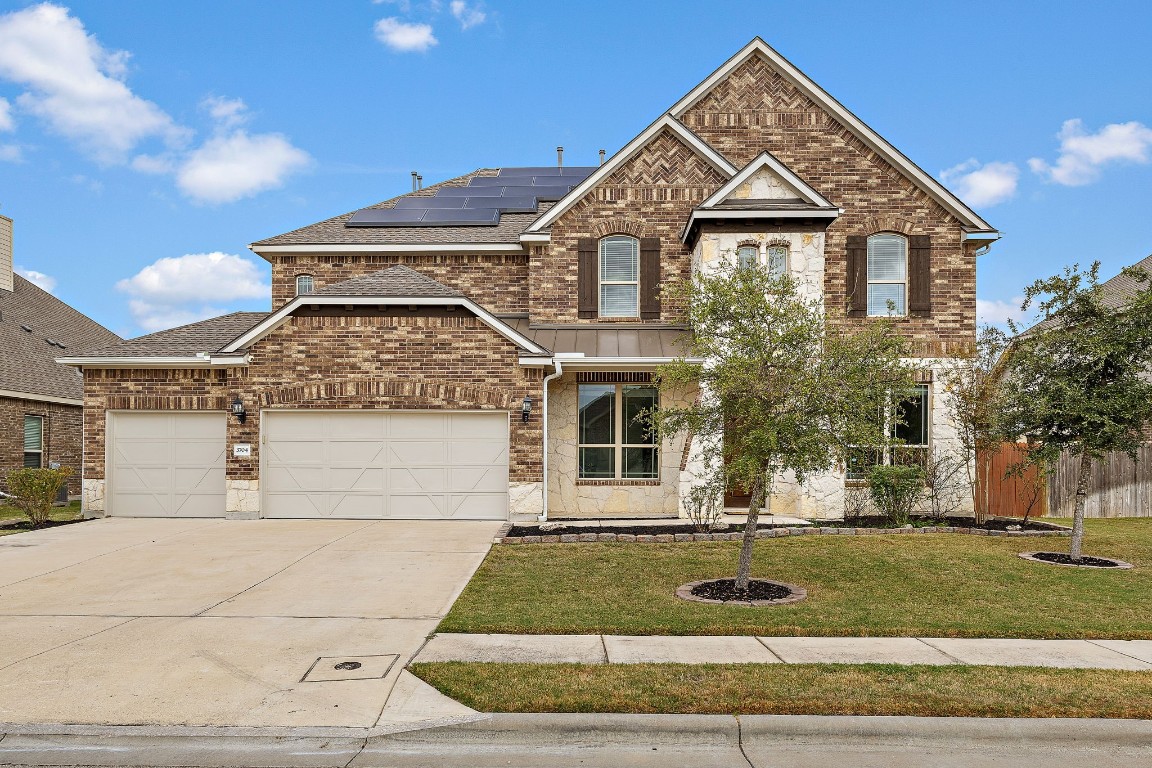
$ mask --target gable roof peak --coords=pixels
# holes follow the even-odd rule
[[[710,208],[720,204],[734,195],[741,186],[755,178],[762,171],[766,171],[785,185],[790,191],[794,191],[799,199],[810,205],[826,208],[836,207],[768,151],[764,150],[714,193],[700,204],[699,208]],[[755,193],[749,197],[756,198]]]

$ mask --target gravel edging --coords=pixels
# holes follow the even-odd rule
[[[947,533],[999,537],[1070,537],[1071,529],[1035,531],[1000,531],[977,528],[942,526],[932,527],[887,529],[877,528],[842,528],[814,527],[789,527],[757,530],[757,539],[820,535],[902,535]],[[593,533],[570,533],[555,535],[523,536],[499,535],[494,543],[515,545],[524,544],[585,543],[596,542],[618,542],[648,544],[662,544],[666,543],[739,541],[743,539],[743,532],[636,535],[635,534]]]

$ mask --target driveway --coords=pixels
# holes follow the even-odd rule
[[[413,708],[444,716],[463,709],[401,670],[422,645],[482,561],[500,522],[434,521],[106,519],[0,538],[0,722],[21,723],[378,727],[383,721],[413,719]]]

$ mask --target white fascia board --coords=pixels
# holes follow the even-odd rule
[[[820,218],[835,219],[843,213],[843,209],[808,211],[787,210],[783,211],[759,210],[717,210],[713,209],[705,211],[693,211],[681,233],[681,241],[687,243],[693,227],[699,220],[728,219],[754,219],[763,218],[767,219],[784,218]]]
[[[561,357],[565,369],[595,368],[600,369],[639,368],[659,366],[671,363],[678,360],[684,360],[685,362],[699,364],[703,363],[703,358],[659,357],[591,357],[587,357],[569,359]]]
[[[550,242],[551,238],[550,233],[528,233],[526,232],[520,236],[520,241],[523,243],[545,243]]]
[[[305,294],[297,297],[244,334],[227,345],[221,352],[228,353],[244,348],[270,333],[284,323],[294,311],[305,305],[386,306],[458,306],[465,308],[506,338],[529,352],[536,354],[547,354],[545,350],[467,298],[459,297],[397,297],[341,296]]]
[[[529,357],[525,356],[519,358],[518,362],[521,366],[530,367],[546,367],[555,365],[552,357]]]
[[[668,112],[678,119],[701,98],[751,56],[760,55],[767,59],[784,78],[849,129],[863,142],[899,169],[963,223],[978,231],[993,232],[997,231],[957,197],[898,150],[760,38],[756,37],[747,45],[676,103]]]
[[[56,358],[57,363],[84,368],[204,368],[241,367],[249,365],[249,358],[245,355],[206,355],[186,356],[122,357],[74,357]]]
[[[412,244],[349,244],[259,245],[251,244],[247,247],[257,254],[274,253],[366,253],[370,252],[393,253],[495,253],[520,254],[524,252],[523,247],[516,243],[414,243]]]
[[[722,202],[761,168],[767,167],[800,193],[801,197],[805,202],[822,207],[834,207],[830,202],[799,177],[789,168],[768,152],[764,151],[735,175],[724,185],[712,195],[700,204],[699,208],[710,208]]]
[[[531,225],[524,233],[535,233],[549,226],[559,217],[645,146],[662,131],[668,129],[727,177],[735,175],[738,169],[683,124],[666,113],[658,119],[621,149]]]
[[[0,390],[0,398],[7,398],[66,405],[79,406],[83,405],[83,399],[77,399],[53,396],[18,391]]]

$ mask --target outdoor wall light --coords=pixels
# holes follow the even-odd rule
[[[237,394],[231,404],[231,412],[241,424],[246,423],[246,410],[244,405]]]
[[[527,423],[531,414],[532,404],[532,400],[530,396],[525,396],[522,402],[521,413],[523,422]]]

